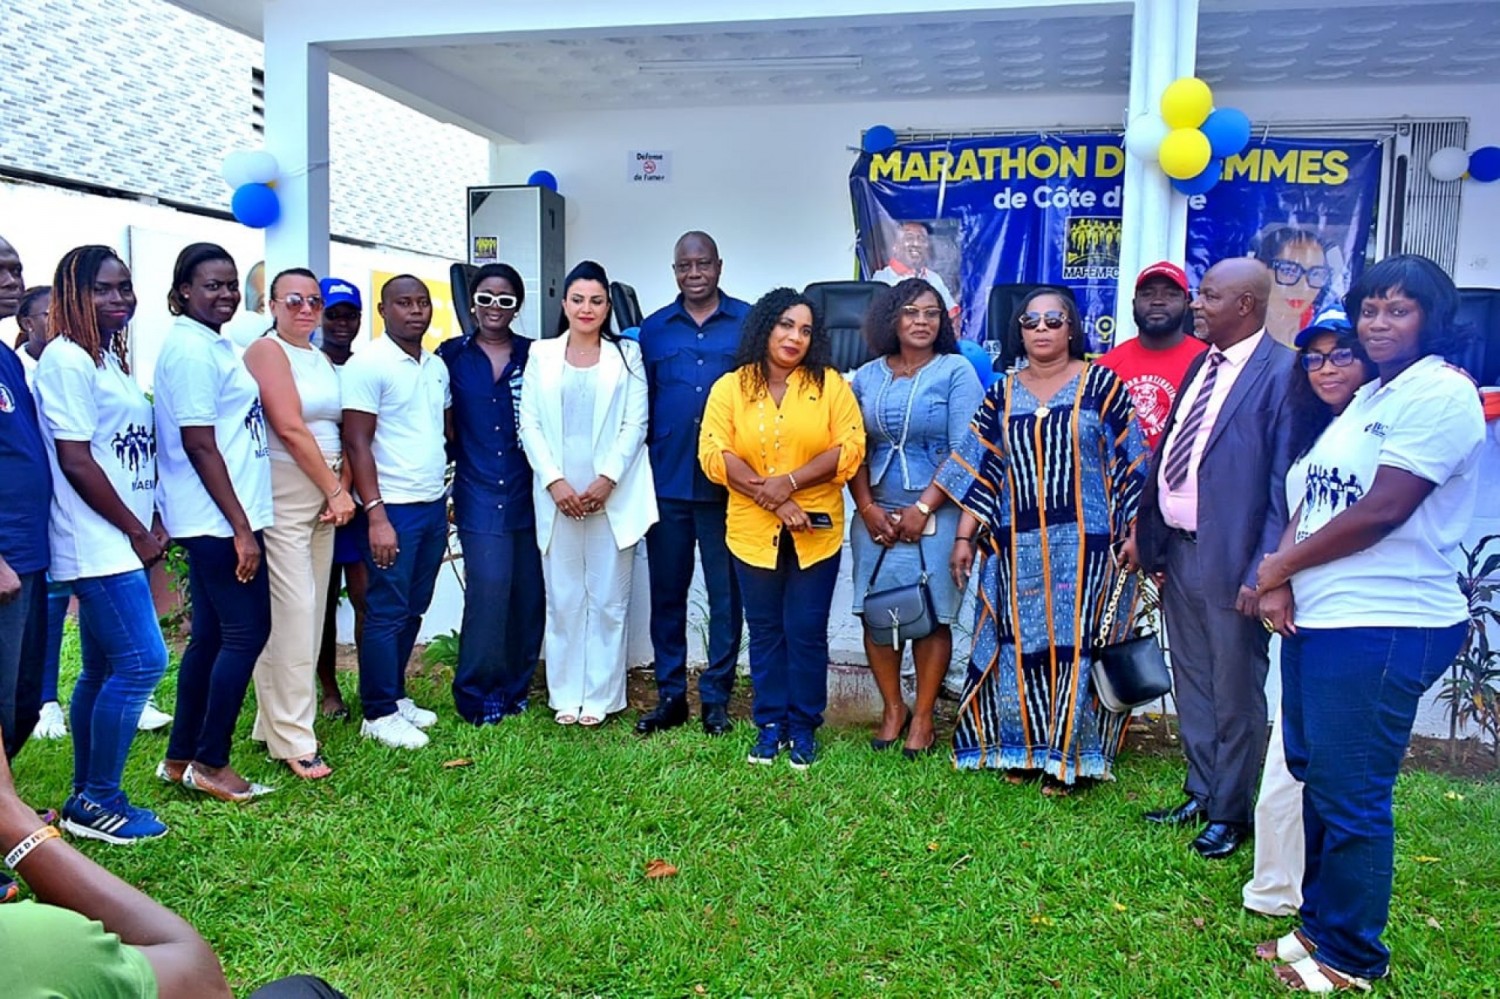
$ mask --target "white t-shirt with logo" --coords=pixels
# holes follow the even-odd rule
[[[89,443],[92,456],[126,506],[148,530],[153,520],[156,479],[156,445],[152,403],[110,350],[103,353],[103,367],[96,366],[82,347],[61,336],[50,343],[36,367],[34,388],[52,470],[54,489],[50,512],[51,578],[60,581],[110,576],[143,568],[127,536],[90,506],[62,473],[56,456],[56,441]]]
[[[442,498],[445,491],[446,452],[444,411],[452,404],[447,366],[434,355],[423,349],[416,360],[386,336],[376,338],[350,358],[340,370],[343,409],[373,414],[376,418],[372,449],[382,500],[391,504],[429,502]]]
[[[175,538],[201,536],[232,537],[233,529],[207,491],[187,455],[182,442],[182,427],[212,427],[233,488],[253,530],[261,530],[272,523],[268,435],[257,384],[243,365],[240,352],[230,339],[187,317],[177,316],[158,357],[154,378],[154,402],[158,439],[158,504],[166,530]]]
[[[1376,379],[1360,388],[1344,411],[1319,438],[1309,454],[1297,541],[1308,537],[1365,495],[1381,465],[1399,469],[1435,484],[1435,488],[1405,522],[1366,550],[1296,574],[1292,581],[1298,625],[1312,628],[1383,627],[1447,627],[1468,619],[1468,605],[1457,584],[1454,555],[1469,526],[1476,501],[1478,458],[1485,431],[1482,407],[1472,381],[1434,355],[1418,361],[1387,384]]]

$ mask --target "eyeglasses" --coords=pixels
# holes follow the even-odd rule
[[[305,296],[295,293],[291,293],[279,299],[272,299],[280,302],[293,312],[299,311],[305,306],[314,312],[322,311],[325,302],[321,296]]]
[[[1336,367],[1346,367],[1354,363],[1356,356],[1352,348],[1344,347],[1335,349],[1325,354],[1316,352],[1304,352],[1301,356],[1301,363],[1304,370],[1308,372],[1314,372],[1323,367],[1325,361]]]
[[[1278,259],[1272,261],[1270,266],[1277,284],[1284,286],[1294,285],[1305,276],[1310,287],[1320,289],[1326,287],[1332,278],[1332,268],[1325,265],[1306,267],[1292,260]]]
[[[686,274],[696,271],[710,274],[719,263],[718,259],[699,259],[676,262],[671,266],[676,274]]]
[[[900,313],[903,318],[914,320],[920,317],[929,322],[936,323],[940,321],[943,314],[942,310],[934,307],[923,309],[913,305],[901,306]]]
[[[1027,312],[1020,315],[1018,321],[1022,329],[1034,330],[1044,323],[1048,329],[1057,330],[1068,322],[1068,316],[1062,311],[1050,310],[1044,313],[1034,312]]]
[[[481,291],[474,294],[472,300],[475,307],[485,308],[516,309],[519,304],[518,296],[507,293],[493,294]]]

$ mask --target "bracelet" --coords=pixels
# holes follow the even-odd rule
[[[975,541],[975,536],[955,536],[955,542],[961,541],[973,544]]]
[[[33,850],[39,845],[49,839],[58,838],[60,834],[57,828],[47,824],[26,837],[5,855],[4,861],[5,867],[15,870],[19,864]]]
[[[799,487],[795,478],[791,471],[786,474],[793,492],[798,491]]]
[[[332,499],[337,497],[342,494],[344,490],[341,483],[339,483],[333,492],[328,495],[328,499]]]
[[[876,505],[876,501],[872,500],[859,509],[859,513],[861,516],[871,507]]]
[[[386,502],[380,497],[376,497],[376,498],[366,501],[364,505],[365,512],[368,512],[372,510],[376,507],[384,504]]]

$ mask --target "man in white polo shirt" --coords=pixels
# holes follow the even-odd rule
[[[421,347],[432,318],[432,304],[424,282],[402,274],[387,281],[380,291],[379,309],[386,331],[352,356],[342,370],[344,450],[368,519],[368,533],[359,539],[369,574],[366,619],[358,653],[364,736],[396,748],[421,748],[429,742],[423,730],[436,722],[435,713],[417,707],[405,691],[405,671],[446,550],[447,524],[444,480],[450,399],[448,371],[442,361]]]

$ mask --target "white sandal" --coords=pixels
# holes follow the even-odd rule
[[[1355,991],[1368,992],[1371,987],[1371,980],[1342,973],[1321,963],[1310,956],[1276,969],[1277,977],[1292,990],[1313,993],[1329,993],[1341,991]],[[1295,976],[1295,981],[1289,976]]]
[[[1295,963],[1310,957],[1315,949],[1298,928],[1276,940],[1262,942],[1255,947],[1255,956],[1262,960],[1273,962]]]

